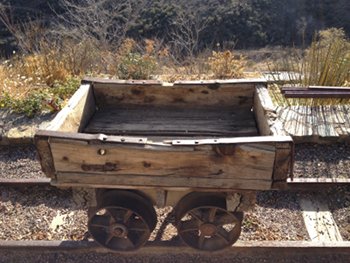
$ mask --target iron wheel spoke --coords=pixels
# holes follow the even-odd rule
[[[133,211],[131,210],[127,210],[123,218],[123,222],[125,225],[133,214]]]
[[[134,220],[129,220],[128,226],[128,230],[131,231],[146,232],[150,232],[150,230],[147,226],[146,223],[139,219],[140,220],[132,219]]]
[[[191,211],[190,210],[189,215],[191,215],[191,217],[195,218],[197,220],[202,223],[204,223],[204,220],[203,220],[198,216],[193,212],[195,211]]]
[[[213,223],[215,219],[216,211],[217,213],[217,208],[215,207],[211,208],[210,208],[208,216],[208,221],[211,223]]]
[[[204,242],[206,238],[205,237],[203,234],[200,234],[198,240],[198,246],[201,250],[203,248]]]
[[[120,213],[120,209],[106,208],[106,209],[108,213],[111,217],[111,224],[116,223],[122,221],[122,218],[124,217],[121,217],[119,211]]]
[[[110,219],[110,217],[108,216],[102,216],[96,215],[91,219],[90,224],[90,226],[94,227],[98,227],[108,229],[110,224],[109,225]]]
[[[109,233],[107,238],[105,242],[105,245],[108,245],[110,242],[114,237],[115,236],[111,233]]]
[[[188,221],[182,221],[181,228],[179,231],[179,233],[182,233],[194,231],[198,231],[199,229],[199,225],[197,220],[190,220]]]
[[[227,232],[221,227],[217,227],[217,231],[216,236],[217,236],[224,240],[226,244],[230,244],[229,236],[228,238],[227,236]]]
[[[127,237],[124,239],[126,243],[129,248],[135,248],[135,246],[133,242],[132,242],[130,238]]]
[[[238,220],[232,215],[228,213],[224,213],[226,214],[218,215],[216,218],[216,225],[218,226],[222,226],[228,224],[235,224],[235,226],[238,222]]]

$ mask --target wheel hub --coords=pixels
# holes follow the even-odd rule
[[[207,237],[211,237],[215,235],[217,231],[217,227],[213,224],[209,223],[203,223],[203,224],[199,226],[199,228],[200,234],[201,234]]]
[[[109,230],[112,235],[113,233],[113,236],[118,237],[126,237],[128,233],[127,227],[122,224],[121,224],[116,223],[111,225]]]

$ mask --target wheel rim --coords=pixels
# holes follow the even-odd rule
[[[154,227],[156,219],[154,209],[151,205],[136,194],[128,192],[116,193],[106,195],[106,201],[101,203],[102,204],[89,219],[88,224],[88,228],[90,233],[96,242],[109,249],[116,251],[131,251],[139,248],[147,242]],[[106,205],[102,206],[104,202]],[[119,203],[123,204],[122,207]]]
[[[211,251],[220,250],[230,246],[237,241],[240,235],[243,216],[243,212],[237,212],[233,213],[226,210],[226,196],[222,193],[200,192],[192,192],[181,199],[176,206],[175,211],[176,221],[176,225],[179,235],[184,242],[191,247],[200,250]]]
[[[212,251],[223,249],[232,245],[239,237],[241,230],[241,222],[235,215],[220,207],[206,206],[197,207],[190,210],[185,213],[178,222],[177,228],[180,236],[186,244],[196,249]]]

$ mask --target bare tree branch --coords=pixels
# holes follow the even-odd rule
[[[199,48],[200,35],[207,25],[207,21],[203,21],[199,15],[194,13],[186,12],[182,12],[177,15],[176,19],[174,22],[174,28],[172,32],[170,32],[171,43],[174,51],[178,53],[176,56],[179,57],[184,57],[193,58],[196,54]]]
[[[22,52],[27,53],[38,51],[40,43],[40,39],[44,38],[47,32],[43,24],[43,22],[40,18],[30,19],[26,20],[28,21],[15,22],[13,16],[13,8],[10,6],[6,6],[0,3],[0,22],[2,22],[15,39],[18,45]]]
[[[106,48],[111,45],[114,46],[119,46],[125,37],[127,31],[137,18],[144,1],[142,0],[121,0],[117,1],[109,0],[60,0],[60,4],[64,11],[63,13],[57,14],[58,18],[56,23],[57,33],[65,35],[78,40],[92,39],[102,48]]]

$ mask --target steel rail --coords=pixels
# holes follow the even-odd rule
[[[325,188],[330,187],[350,185],[350,178],[294,178],[292,179],[288,178],[287,183],[283,182],[274,184],[274,189],[289,190],[309,190],[314,191],[321,190]],[[9,179],[5,178],[0,178],[0,186],[17,187],[22,187],[45,186],[50,186],[55,187],[50,184],[51,178],[34,178],[30,179],[10,178]]]
[[[50,183],[51,179],[49,178],[31,178],[27,179],[17,178],[0,178],[0,186],[19,187],[39,186],[50,186]]]
[[[126,254],[170,254],[186,253],[197,254],[210,254],[212,255],[224,253],[226,255],[240,253],[247,253],[251,255],[255,253],[263,254],[264,253],[275,253],[281,255],[308,255],[343,254],[350,254],[350,241],[334,242],[322,242],[300,241],[238,241],[231,247],[222,251],[212,252],[195,250],[182,244],[180,240],[174,240],[170,241],[150,241],[143,247],[136,251],[130,252],[123,252]],[[18,250],[23,251],[33,251],[43,253],[61,252],[64,253],[85,253],[89,252],[104,253],[114,253],[112,251],[102,247],[93,241],[49,241],[37,240],[15,241],[6,241],[2,240],[0,243],[0,251]]]

